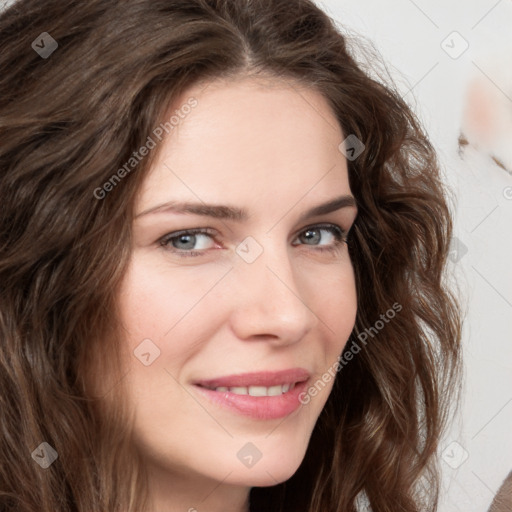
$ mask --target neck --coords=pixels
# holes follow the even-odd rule
[[[152,471],[149,475],[150,512],[224,512],[228,510],[232,512],[249,512],[249,497],[250,487],[235,486],[200,476],[186,476],[157,471]]]

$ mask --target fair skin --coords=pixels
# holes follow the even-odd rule
[[[309,387],[336,362],[353,328],[356,314],[356,293],[353,269],[345,241],[337,242],[336,226],[348,232],[358,211],[351,203],[346,160],[338,147],[345,138],[324,97],[312,90],[283,82],[243,78],[232,82],[216,81],[204,88],[192,87],[177,105],[194,96],[199,104],[164,141],[136,199],[132,256],[119,296],[127,350],[129,401],[135,411],[135,440],[148,465],[152,512],[193,512],[248,511],[248,495],[252,486],[271,486],[291,478],[303,459],[312,430],[332,388],[332,380],[311,400],[278,418],[255,417],[210,399],[196,384],[200,380],[257,372],[275,372],[296,367],[307,371]],[[230,206],[247,212],[243,220],[164,210],[145,212],[169,201]],[[158,348],[161,354],[147,367],[133,354],[142,341],[149,339],[145,352]],[[345,198],[335,211],[302,217],[312,208],[341,197]],[[191,234],[159,242],[166,235],[194,228],[210,229],[212,234]],[[242,460],[251,461],[259,453],[261,458],[249,467]],[[251,244],[237,248],[250,235]],[[182,255],[187,250],[194,252],[195,256]]]

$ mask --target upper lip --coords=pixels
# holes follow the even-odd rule
[[[255,372],[225,376],[206,380],[197,381],[195,384],[203,387],[213,388],[220,387],[240,387],[261,386],[268,387],[285,384],[291,384],[305,381],[309,379],[310,373],[306,370],[302,368],[294,368],[278,371],[271,371]]]

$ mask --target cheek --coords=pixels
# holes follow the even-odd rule
[[[319,351],[318,356],[322,360],[322,364],[318,366],[310,385],[303,393],[300,398],[301,403],[307,408],[311,408],[314,418],[313,425],[326,403],[334,385],[337,374],[340,369],[339,358],[342,353],[355,324],[357,309],[357,297],[354,273],[350,264],[350,268],[344,267],[343,271],[335,273],[331,272],[324,278],[322,290],[317,295],[317,311],[322,312],[317,315],[321,320],[323,334],[322,345],[318,347]]]
[[[226,271],[218,266],[207,268],[189,268],[175,269],[141,258],[130,265],[122,285],[119,301],[121,314],[128,338],[133,341],[149,338],[156,340],[163,340],[166,336],[170,336],[173,329],[190,316],[194,316],[196,307]]]
[[[321,289],[317,292],[318,302],[317,309],[319,317],[325,325],[325,329],[328,334],[328,343],[326,349],[327,360],[330,361],[341,353],[351,333],[355,323],[357,311],[357,296],[354,272],[351,264],[347,264],[338,272],[329,272],[322,281]]]

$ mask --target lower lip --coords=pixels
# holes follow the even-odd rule
[[[256,397],[248,395],[240,395],[229,392],[220,392],[199,386],[195,386],[202,394],[215,403],[228,408],[251,418],[266,420],[283,418],[289,415],[299,408],[302,404],[299,400],[299,395],[303,392],[307,385],[307,380],[296,384],[292,390],[278,396],[274,396]]]

